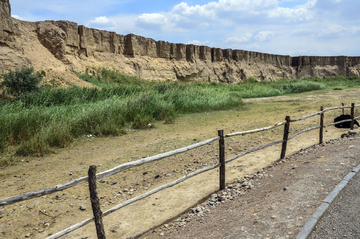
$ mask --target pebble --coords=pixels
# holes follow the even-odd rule
[[[26,235],[25,233],[25,237],[30,237],[31,235],[31,233],[27,233]]]
[[[86,207],[82,205],[81,205],[79,209],[83,211],[86,210]]]

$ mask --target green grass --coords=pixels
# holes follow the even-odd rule
[[[97,68],[98,76],[92,76],[85,74],[78,74],[81,78],[98,86],[98,88],[85,88],[73,87],[65,89],[44,89],[40,91],[21,95],[17,101],[3,100],[0,103],[0,152],[15,152],[15,154],[24,156],[51,153],[58,147],[65,147],[72,143],[74,139],[89,134],[101,136],[125,134],[125,127],[131,127],[137,129],[146,128],[149,123],[160,121],[171,124],[175,115],[190,113],[219,110],[233,109],[243,105],[242,98],[274,96],[323,89],[327,86],[349,86],[360,83],[359,79],[338,78],[332,79],[281,80],[274,82],[260,82],[254,81],[230,85],[215,83],[190,83],[147,81],[134,77],[128,76],[120,72]],[[7,164],[0,162],[0,166]]]

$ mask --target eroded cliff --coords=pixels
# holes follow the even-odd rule
[[[121,35],[114,32],[103,31],[86,27],[69,21],[57,21],[25,22],[11,18],[11,8],[8,0],[0,0],[1,6],[0,42],[1,46],[0,57],[0,73],[15,67],[20,67],[32,65],[39,70],[51,69],[63,73],[69,69],[79,72],[85,71],[88,67],[110,67],[145,79],[191,81],[212,81],[232,83],[239,81],[246,81],[250,76],[260,80],[276,80],[282,78],[295,78],[333,76],[360,76],[360,57],[349,57],[345,56],[329,57],[304,56],[294,57],[239,50],[212,48],[205,46],[178,44],[155,40],[132,34],[126,35]]]

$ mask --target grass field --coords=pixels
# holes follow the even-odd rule
[[[242,98],[249,98],[273,96],[332,88],[339,90],[360,85],[360,78],[346,78],[342,77],[321,79],[317,78],[298,80],[281,80],[274,82],[258,82],[253,80],[232,85],[217,83],[190,83],[147,81],[115,71],[104,69],[98,69],[99,78],[85,74],[78,75],[84,80],[90,82],[99,87],[89,88],[72,87],[68,88],[45,88],[37,92],[22,95],[16,100],[3,99],[0,103],[0,152],[23,156],[45,154],[53,152],[58,147],[66,147],[75,139],[81,136],[90,134],[98,136],[119,135],[126,133],[125,128],[141,129],[148,127],[154,127],[154,123],[172,123],[176,115],[231,109],[236,109],[243,106]],[[12,161],[8,159],[0,161],[0,166],[8,165]]]

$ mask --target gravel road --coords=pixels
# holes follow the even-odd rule
[[[355,239],[360,238],[360,194],[360,173],[357,173],[335,200],[324,215],[315,228],[313,232],[310,236],[310,238],[324,238],[328,239],[337,238],[350,238]]]

